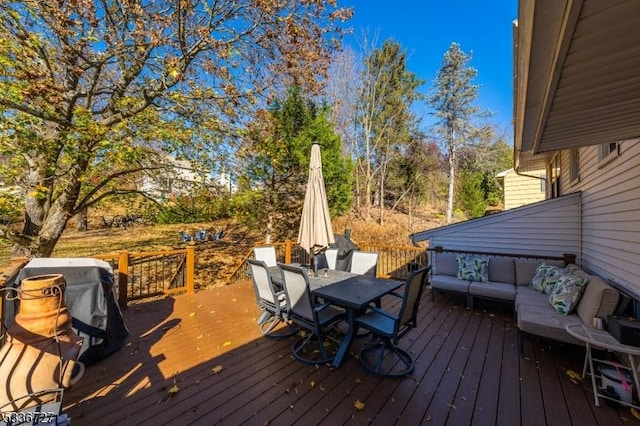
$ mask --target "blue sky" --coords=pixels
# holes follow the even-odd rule
[[[428,92],[446,53],[452,42],[457,42],[465,53],[472,53],[471,65],[479,72],[474,83],[480,86],[477,105],[494,112],[493,122],[511,129],[513,93],[513,38],[512,23],[517,17],[517,0],[437,0],[338,0],[340,7],[354,7],[354,18],[347,23],[353,28],[353,34],[345,41],[351,45],[356,38],[360,39],[363,31],[371,35],[378,32],[379,44],[388,39],[396,40],[408,53],[408,69],[427,81],[420,91]],[[428,120],[426,106],[418,106],[416,111]]]

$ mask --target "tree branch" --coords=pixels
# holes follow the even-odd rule
[[[107,176],[82,198],[72,213],[75,214],[81,210],[94,204],[98,201],[104,198],[103,194],[108,194],[117,192],[117,190],[104,192],[106,193],[99,195],[95,200],[90,200],[94,196],[110,182],[117,178],[125,175],[147,170],[158,170],[164,167],[141,167],[133,169],[122,170]],[[141,192],[139,191],[130,190],[134,192]]]
[[[105,198],[113,196],[122,195],[137,194],[151,201],[157,205],[161,205],[158,201],[144,192],[139,190],[115,190],[104,192],[94,199],[85,203],[84,205],[80,205],[71,212],[73,216],[77,214],[83,209],[88,208],[94,205]]]

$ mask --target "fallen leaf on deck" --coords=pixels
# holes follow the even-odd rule
[[[178,393],[180,389],[175,384],[168,390],[168,394],[171,395],[176,394]]]
[[[195,317],[197,314],[196,312],[192,312],[188,315],[191,317]]]
[[[224,368],[220,365],[216,365],[218,366],[213,367],[211,371],[215,374],[216,374],[220,373],[223,369]]]
[[[316,385],[315,381],[311,381],[310,383],[311,387],[315,387],[315,383]]]
[[[566,373],[572,383],[577,384],[582,380],[582,375],[572,370],[567,370]]]
[[[226,347],[231,345],[231,341],[225,341],[223,344],[224,347]]]
[[[365,404],[358,399],[358,400],[355,401],[354,406],[356,410],[363,410],[365,408]]]

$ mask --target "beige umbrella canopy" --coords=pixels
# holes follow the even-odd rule
[[[335,242],[326,195],[324,181],[322,171],[322,165],[320,149],[319,145],[314,143],[311,150],[311,155],[309,169],[309,175],[304,202],[298,237],[298,244],[313,256]]]

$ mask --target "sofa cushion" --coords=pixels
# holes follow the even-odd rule
[[[516,280],[515,273],[515,266],[513,258],[494,257],[489,259],[488,274],[488,280],[491,282],[497,282],[511,284],[515,284]]]
[[[430,280],[431,286],[435,289],[451,291],[463,293],[468,293],[470,281],[466,280],[461,280],[457,278],[446,275],[434,275]]]
[[[582,320],[575,314],[571,314],[567,316],[560,315],[548,304],[545,306],[521,305],[517,317],[517,325],[519,329],[525,332],[561,341],[580,345],[584,346],[584,343],[568,334],[565,329],[566,325],[571,324],[582,324]]]
[[[529,287],[525,286],[517,286],[517,291],[515,301],[515,309],[517,313],[520,309],[520,305],[531,305],[545,307],[549,307],[549,296],[545,294],[539,292]]]
[[[546,294],[551,294],[560,277],[568,273],[565,269],[542,262],[537,266],[536,273],[528,285],[533,289]]]
[[[436,253],[436,266],[434,272],[438,275],[457,276],[457,268],[456,255],[452,253]]]
[[[510,284],[498,282],[483,282],[471,281],[469,288],[469,293],[473,295],[511,301],[515,300],[516,294],[516,289],[514,284]]]
[[[529,285],[529,284],[534,276],[540,261],[534,260],[514,259],[515,270],[516,280],[516,285]]]
[[[562,315],[566,316],[572,312],[578,303],[583,293],[584,287],[587,281],[586,278],[578,278],[571,274],[566,273],[560,276],[556,281],[552,291],[549,296],[549,302],[556,311]]]
[[[585,324],[589,325],[593,324],[593,318],[596,317],[606,318],[608,315],[612,315],[616,310],[620,296],[619,292],[609,285],[601,278],[595,275],[591,275],[585,288],[581,299],[576,309],[577,314]]]
[[[487,258],[471,255],[461,255],[456,257],[457,267],[457,278],[464,280],[484,282],[488,282],[488,265],[489,263]]]

